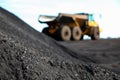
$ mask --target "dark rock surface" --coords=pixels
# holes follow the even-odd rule
[[[78,42],[80,44],[85,45],[87,46],[81,47],[75,44],[78,43],[76,42],[71,42],[69,43],[74,43],[74,45],[68,43],[70,42],[58,42],[41,33],[38,32],[32,28],[27,24],[12,14],[0,7],[0,80],[120,80],[120,78],[119,74],[107,67],[101,66],[99,58],[94,58],[90,57],[93,56],[90,54],[99,54],[99,51],[94,52],[94,46],[92,49],[89,45],[88,47],[88,51],[86,51],[84,47],[87,47],[88,44],[91,44],[95,42],[93,41],[88,41]],[[109,54],[116,54],[110,57],[118,56],[119,57],[120,55],[115,55],[119,53],[119,49],[118,52],[112,52]],[[117,61],[120,59],[116,58],[111,58],[113,62]],[[116,51],[116,48],[112,47],[113,50]],[[119,47],[119,44],[114,44],[118,47]],[[105,42],[100,40],[100,43]],[[68,45],[73,45],[69,48]],[[106,61],[105,64],[106,64],[110,63]],[[116,39],[112,42],[115,43]],[[119,42],[120,42],[120,40],[116,40]],[[72,51],[71,47],[72,48],[74,49]],[[80,48],[80,52],[78,49]],[[102,50],[102,46],[101,49],[99,50]],[[78,47],[80,47],[79,48],[75,48]],[[105,53],[107,52],[106,50]]]

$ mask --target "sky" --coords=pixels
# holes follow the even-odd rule
[[[30,25],[35,29],[40,32],[41,32],[43,28],[47,26],[46,24],[42,24],[38,22],[38,16],[41,15],[50,15],[57,16],[59,12],[60,13],[72,13],[72,14],[76,13],[80,13],[82,12],[95,14],[96,16],[95,18],[97,22],[98,22],[100,26],[103,30],[100,35],[101,38],[116,38],[120,37],[120,18],[120,0],[0,0],[0,6],[6,9],[14,14]],[[99,16],[102,15],[101,17]]]

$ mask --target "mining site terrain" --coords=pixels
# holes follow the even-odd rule
[[[37,31],[23,21],[13,14],[6,10],[0,7],[0,80],[120,80],[120,39],[107,39],[93,40],[73,41],[67,41],[65,42],[61,41],[57,41],[44,34]]]

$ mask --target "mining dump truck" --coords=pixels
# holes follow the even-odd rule
[[[58,16],[54,16],[42,15],[39,16],[38,21],[41,23],[45,23],[49,26],[47,27],[46,27],[42,30],[42,34],[43,33],[57,40],[67,41],[72,40],[78,41],[79,40],[83,40],[84,35],[88,35],[92,40],[98,40],[100,36],[100,32],[98,23],[94,20],[94,15],[92,14],[85,13],[69,14],[63,13],[59,13]]]

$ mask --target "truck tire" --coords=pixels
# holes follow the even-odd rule
[[[48,29],[50,28],[47,27],[43,29],[42,32],[43,33],[47,35],[49,35]]]
[[[94,27],[93,29],[92,27],[92,32],[91,39],[94,40],[98,40],[100,36],[99,29],[98,27]]]
[[[71,31],[69,27],[65,25],[63,27],[62,25],[60,29],[59,30],[59,34],[58,35],[60,38],[60,40],[65,41],[69,41],[71,37]]]
[[[73,27],[72,30],[72,34],[71,39],[76,41],[80,40],[82,36],[82,32],[80,28],[78,27]]]

